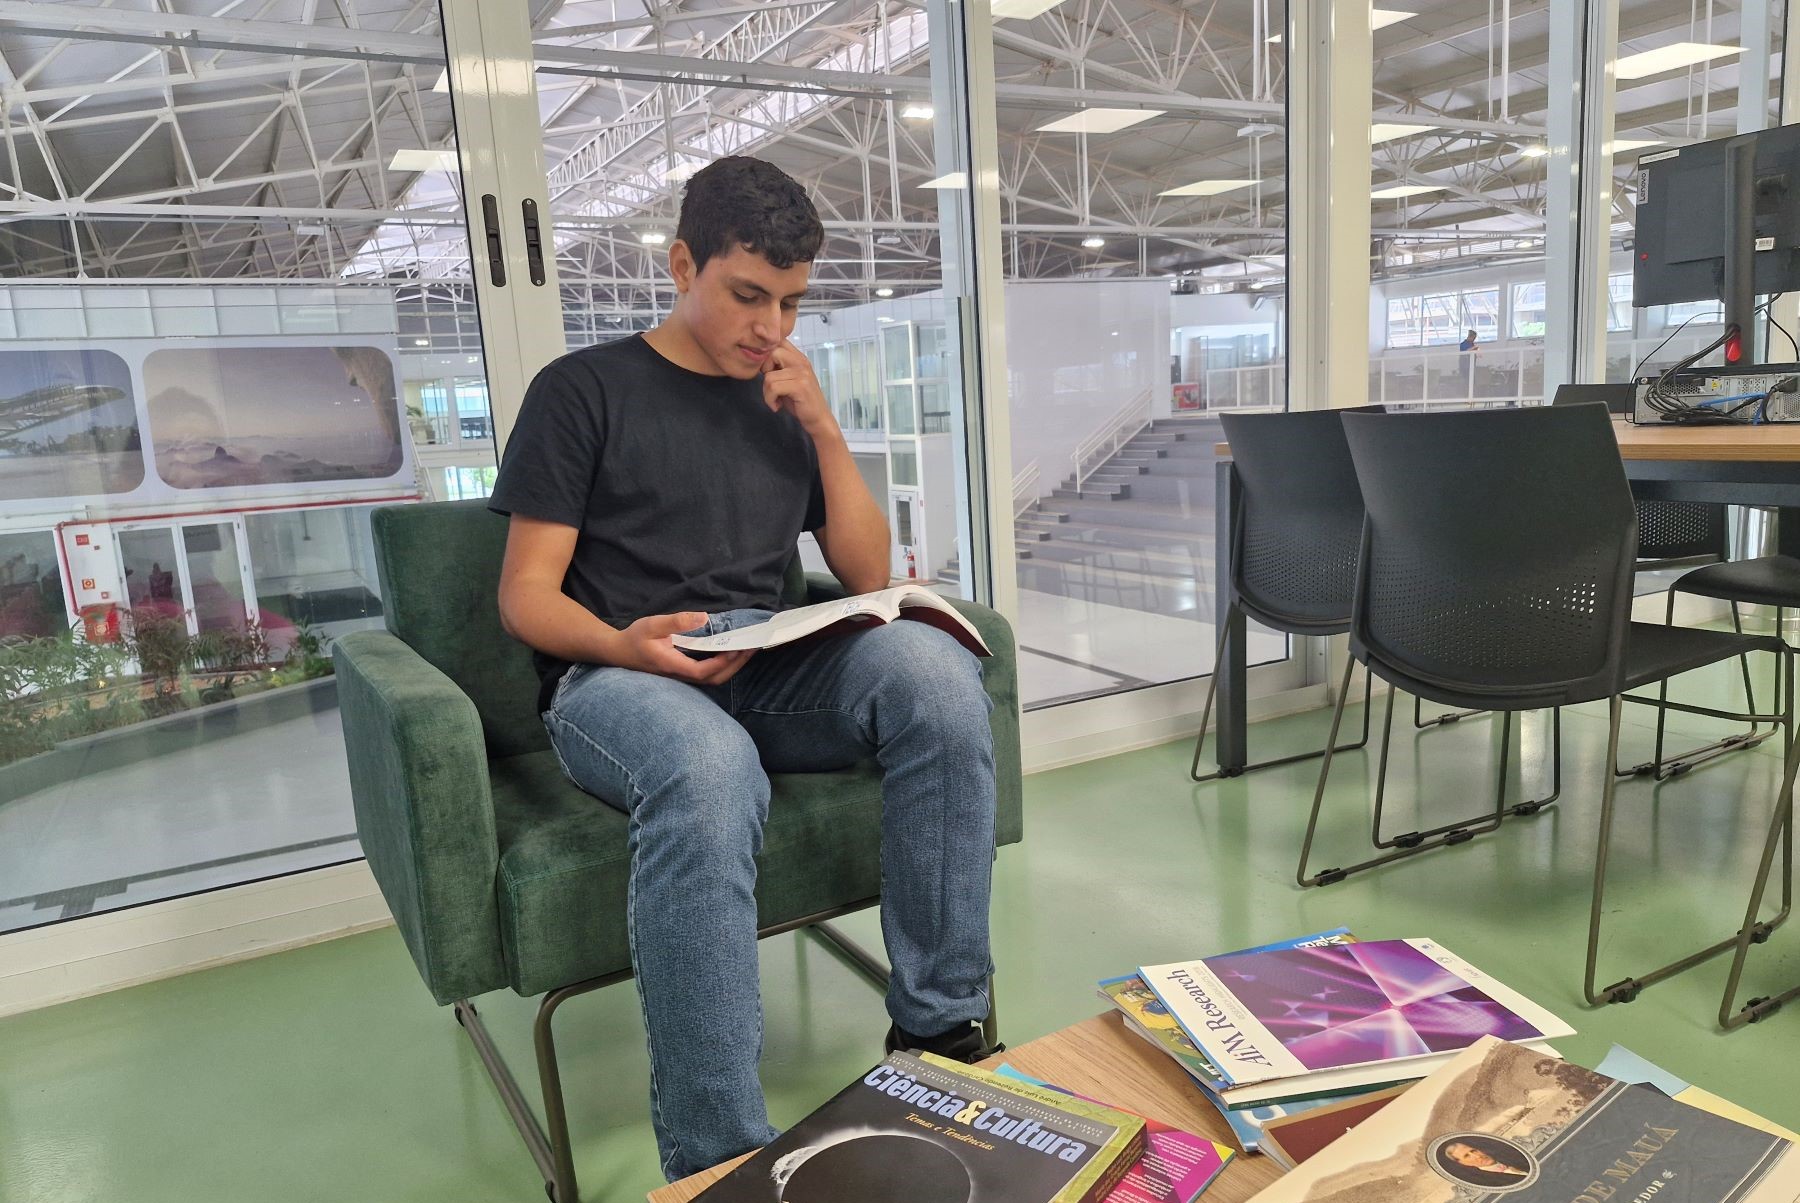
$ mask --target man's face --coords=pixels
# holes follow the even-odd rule
[[[678,241],[671,250],[671,266],[682,293],[686,321],[693,338],[722,374],[739,379],[753,379],[766,369],[770,354],[792,333],[800,300],[807,288],[811,264],[799,261],[785,269],[777,268],[761,255],[738,246],[714,255],[697,274],[686,246]]]
[[[1453,1160],[1466,1167],[1474,1169],[1489,1169],[1497,1164],[1494,1159],[1483,1151],[1462,1143],[1454,1143],[1446,1147],[1446,1153]]]

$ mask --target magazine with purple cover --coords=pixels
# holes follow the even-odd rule
[[[1534,1041],[1573,1034],[1568,1025],[1430,940],[1376,941],[1326,947],[1262,950],[1140,969],[1141,976],[1230,1085],[1242,1085],[1358,1066],[1438,1056],[1465,1048],[1486,1035],[1509,1041]]]

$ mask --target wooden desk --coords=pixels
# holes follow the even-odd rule
[[[1633,425],[1616,416],[1612,423],[1633,495],[1646,500],[1694,501],[1800,510],[1800,425],[1667,427]],[[1245,625],[1241,616],[1226,633],[1218,666],[1217,727],[1211,745],[1220,770],[1231,773],[1247,763],[1247,686]],[[1227,442],[1214,447],[1220,459],[1216,469],[1215,583],[1228,580],[1234,505],[1238,486]],[[1800,511],[1780,522],[1780,552],[1800,556]],[[1215,614],[1223,612],[1222,601],[1215,596]]]
[[[1227,1124],[1203,1098],[1182,1069],[1147,1042],[1125,1030],[1120,1016],[1111,1012],[1037,1039],[981,1064],[991,1067],[1003,1060],[1025,1072],[1061,1086],[1235,1147]],[[1240,1156],[1235,1156],[1204,1196],[1206,1203],[1243,1203],[1281,1176],[1279,1167],[1265,1156]],[[742,1158],[650,1193],[649,1203],[686,1203],[739,1163]]]
[[[1613,424],[1622,458],[1627,461],[1663,461],[1711,463],[1800,463],[1800,425],[1680,427],[1637,426],[1615,418]]]

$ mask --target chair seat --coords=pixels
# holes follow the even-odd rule
[[[1722,562],[1701,567],[1680,577],[1673,587],[1678,592],[1736,602],[1800,609],[1800,558],[1777,555],[1743,560]]]
[[[1632,622],[1628,631],[1625,661],[1627,690],[1652,683],[1750,652],[1777,652],[1784,648],[1782,641],[1774,636],[1745,635],[1688,627]]]
[[[527,996],[628,969],[631,963],[625,919],[628,875],[627,820],[619,811],[580,790],[565,777],[553,751],[542,751],[490,761],[490,776],[500,851],[498,883],[501,938],[511,985]],[[771,774],[773,793],[759,866],[758,898],[759,927],[770,927],[845,906],[846,901],[873,900],[880,892],[881,776],[871,760],[854,768],[825,773]]]

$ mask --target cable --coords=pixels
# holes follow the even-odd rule
[[[1634,379],[1640,374],[1646,364],[1665,348],[1678,335],[1703,314],[1697,312],[1691,316],[1667,336],[1661,344],[1639,361],[1632,374]]]
[[[1775,294],[1765,307],[1766,317],[1771,330],[1779,330],[1787,339],[1794,350],[1796,359],[1800,361],[1800,343],[1790,331],[1777,320],[1774,313],[1774,305],[1786,294]],[[1765,355],[1770,357],[1767,346],[1772,340],[1772,335],[1765,340]]]

